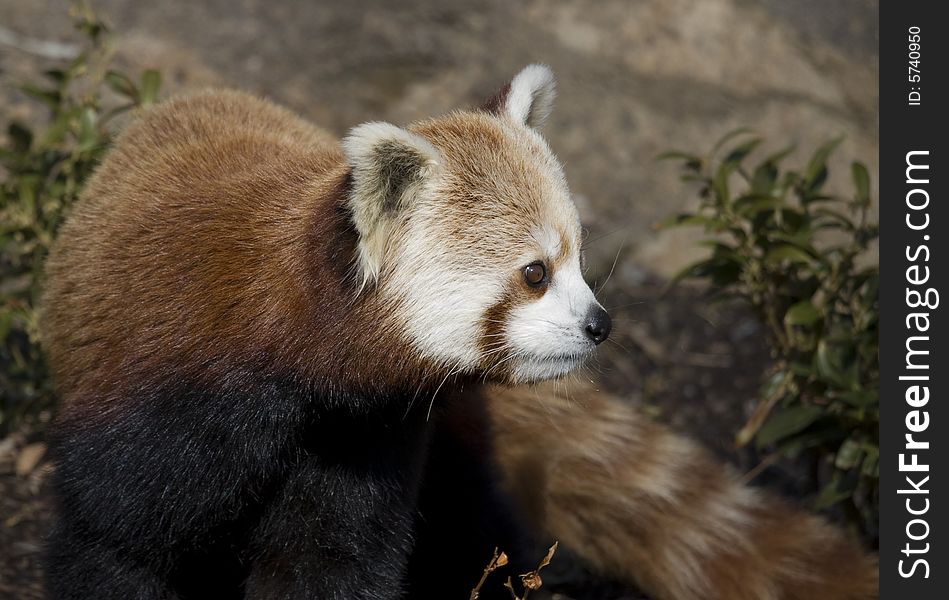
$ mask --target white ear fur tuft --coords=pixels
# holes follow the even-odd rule
[[[377,281],[395,223],[399,214],[411,201],[421,186],[437,169],[441,155],[425,138],[386,122],[371,122],[354,127],[341,143],[347,160],[352,169],[352,188],[347,204],[359,237],[357,266],[360,273],[360,289]]]
[[[538,64],[532,64],[521,70],[512,80],[508,91],[502,103],[504,111],[517,122],[525,124],[530,127],[537,128],[541,126],[551,111],[556,93],[554,76],[549,66]]]
[[[441,156],[437,149],[423,137],[387,122],[367,122],[353,128],[342,142],[344,152],[355,176],[372,173],[382,164],[394,158],[407,159],[413,156],[420,160],[419,167],[423,170],[429,170],[437,166]]]

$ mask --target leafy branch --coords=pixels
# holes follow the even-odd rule
[[[815,505],[820,509],[839,505],[864,535],[874,537],[878,514],[879,442],[878,267],[860,261],[879,234],[878,225],[870,222],[870,180],[866,167],[858,162],[851,163],[852,195],[843,198],[824,191],[829,173],[827,162],[842,140],[834,139],[817,148],[802,169],[782,171],[782,163],[794,150],[793,145],[771,154],[749,167],[749,156],[760,148],[763,141],[744,128],[725,135],[706,156],[671,151],[658,157],[681,162],[683,180],[699,186],[700,204],[696,210],[676,215],[659,224],[660,228],[700,226],[711,236],[701,244],[709,250],[706,257],[677,274],[672,283],[691,277],[708,282],[717,298],[737,298],[750,306],[765,327],[774,363],[760,390],[758,406],[735,438],[739,447],[751,443],[778,456],[814,456],[821,486]]]
[[[44,73],[42,81],[21,84],[20,90],[46,107],[48,114],[45,124],[37,130],[17,120],[8,125],[6,143],[0,149],[0,172],[5,176],[0,183],[0,405],[0,436],[22,421],[35,421],[54,404],[53,390],[40,349],[37,312],[43,263],[60,224],[113,139],[113,119],[125,112],[150,105],[156,100],[161,81],[158,71],[146,70],[136,84],[130,77],[108,68],[113,55],[106,24],[82,3],[71,9],[74,25],[83,34],[84,44],[77,56]],[[103,94],[110,88],[114,94]]]

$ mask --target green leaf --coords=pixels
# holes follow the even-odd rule
[[[843,139],[842,135],[823,145],[813,154],[806,167],[803,174],[802,183],[804,190],[802,201],[805,203],[815,200],[828,176],[827,160]]]
[[[795,244],[800,245],[808,243],[810,238],[809,231],[810,216],[799,210],[792,205],[785,204],[772,211],[761,211],[752,218],[752,225],[760,240],[770,240],[780,235],[791,236],[796,238]],[[804,237],[801,239],[796,239],[799,235]]]
[[[730,195],[728,183],[729,178],[734,169],[734,166],[724,162],[717,171],[711,186],[715,196],[716,204],[720,209],[724,209],[729,205],[730,199]]]
[[[40,178],[36,175],[21,175],[17,181],[18,200],[25,211],[31,217],[34,212],[37,189],[40,185]]]
[[[136,107],[135,102],[131,102],[115,107],[105,112],[103,116],[99,119],[102,124],[106,123],[116,116]]]
[[[822,510],[830,507],[848,498],[852,495],[854,485],[846,480],[838,470],[832,479],[821,491],[815,501],[815,510]]]
[[[784,371],[777,371],[767,378],[760,388],[759,396],[764,399],[770,398],[781,393],[791,379],[791,375]]]
[[[728,181],[731,175],[739,168],[742,161],[762,140],[755,138],[744,143],[732,149],[719,166],[711,183],[711,188],[715,195],[716,205],[720,208],[726,210],[731,201]]]
[[[848,404],[860,408],[868,408],[878,406],[879,402],[879,395],[877,390],[866,389],[864,390],[849,391],[839,395],[839,399]]]
[[[824,217],[838,224],[842,229],[853,230],[855,226],[851,219],[846,215],[838,211],[822,206],[814,209],[813,213],[818,216]]]
[[[819,375],[827,381],[844,389],[857,390],[857,379],[859,378],[858,365],[854,362],[849,365],[845,365],[845,356],[846,350],[837,344],[832,344],[825,338],[818,343],[815,361]]]
[[[50,90],[40,88],[30,84],[25,84],[20,86],[20,90],[32,97],[46,104],[51,110],[56,111],[59,107],[62,101],[62,97],[59,91],[54,89]]]
[[[798,184],[801,180],[801,175],[795,171],[786,171],[782,177],[780,186],[782,190],[787,190],[792,188]]]
[[[776,165],[770,162],[764,162],[755,169],[752,176],[751,185],[752,192],[758,194],[768,194],[773,191],[777,179],[778,169]]]
[[[85,152],[94,148],[99,142],[99,136],[97,126],[97,114],[95,108],[88,106],[82,110],[80,117],[80,126],[78,151]]]
[[[141,84],[140,103],[143,108],[152,104],[157,100],[157,96],[161,83],[161,75],[159,71],[152,69],[148,69],[143,72],[141,78]]]
[[[73,110],[66,110],[58,113],[56,117],[49,125],[46,130],[42,140],[42,145],[59,147],[66,138],[71,126],[71,121],[77,116]]]
[[[795,146],[791,145],[769,156],[757,167],[753,173],[751,181],[751,189],[753,193],[757,194],[778,195],[781,190],[776,190],[779,171],[778,166],[783,159],[789,154],[795,150]]]
[[[742,135],[752,134],[753,130],[746,127],[741,127],[728,132],[717,141],[710,154],[711,156],[715,156],[719,150],[732,140]]]
[[[801,197],[802,202],[805,204],[818,201],[831,199],[829,196],[823,195],[820,192],[828,177],[829,172],[827,167],[823,166],[813,177],[804,181],[805,188]]]
[[[785,158],[796,150],[796,144],[790,144],[781,150],[774,153],[770,155],[765,159],[765,163],[770,163],[776,166],[780,164],[783,159]]]
[[[764,259],[766,263],[773,264],[785,261],[795,263],[810,264],[814,259],[812,256],[800,248],[790,244],[782,244],[768,251]]]
[[[813,181],[821,172],[826,170],[826,164],[829,157],[843,140],[843,136],[839,136],[819,147],[812,156],[804,172],[803,177],[804,181]]]
[[[840,428],[830,419],[825,418],[812,425],[805,430],[787,438],[774,445],[775,452],[792,457],[805,450],[814,448],[825,449],[838,443],[840,436]]]
[[[861,476],[879,479],[879,449],[877,446],[869,444],[865,444],[864,449],[866,456],[863,462],[861,470]]]
[[[723,163],[738,165],[763,141],[759,138],[754,138],[732,149],[728,154],[723,161]]]
[[[790,326],[804,326],[811,325],[822,318],[821,314],[810,301],[805,300],[792,305],[785,314],[784,319],[785,323]]]
[[[736,213],[749,218],[754,218],[758,213],[768,210],[774,210],[783,207],[784,203],[783,199],[773,196],[761,194],[751,194],[742,196],[735,200],[733,207]]]
[[[761,447],[777,442],[802,431],[814,423],[823,415],[822,407],[807,405],[799,405],[787,408],[779,412],[773,413],[759,430],[756,437],[757,445]]]
[[[797,376],[806,378],[811,376],[813,367],[809,364],[807,364],[800,362],[795,361],[788,364],[788,370]]]
[[[656,158],[657,161],[670,160],[678,160],[682,161],[686,174],[681,177],[683,181],[701,180],[705,178],[699,177],[702,170],[703,162],[701,158],[695,155],[677,151],[669,151],[659,154]]]
[[[802,228],[792,233],[778,232],[772,233],[772,240],[785,242],[801,250],[812,257],[823,258],[822,253],[809,243],[812,239],[812,231],[808,228]]]
[[[868,171],[862,163],[854,161],[851,166],[851,171],[856,191],[855,202],[858,206],[868,206],[870,203],[870,184]]]
[[[111,70],[106,73],[106,81],[113,90],[122,95],[133,100],[137,103],[140,97],[139,92],[134,83],[125,75]]]
[[[738,447],[743,447],[756,436],[758,432],[771,413],[777,403],[782,400],[787,401],[794,397],[788,395],[788,386],[793,380],[792,373],[778,371],[771,376],[762,386],[759,392],[759,401],[753,412],[744,425],[735,436],[735,442]]]
[[[839,469],[848,470],[859,465],[864,455],[863,444],[852,438],[847,438],[837,451],[835,458],[835,466]]]
[[[717,228],[724,224],[721,219],[697,214],[682,213],[660,221],[656,226],[659,229],[665,229],[682,226],[690,226],[701,225],[710,228]]]

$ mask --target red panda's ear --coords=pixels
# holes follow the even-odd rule
[[[500,115],[505,115],[517,122],[533,128],[539,128],[550,114],[556,93],[553,73],[547,65],[532,64],[522,70],[483,106],[485,110]]]
[[[355,227],[359,235],[358,248],[358,266],[362,287],[375,283],[381,270],[388,243],[399,213],[408,207],[421,187],[438,169],[440,154],[425,138],[392,124],[381,122],[371,122],[354,127],[343,140],[343,149],[352,171],[352,188],[347,204]]]

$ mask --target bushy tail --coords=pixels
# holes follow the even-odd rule
[[[562,542],[603,573],[633,582],[659,600],[867,600],[878,597],[877,560],[839,530],[821,518],[795,508],[778,496],[743,485],[736,474],[694,443],[639,414],[629,404],[590,389],[556,383],[535,388],[489,389],[489,405],[496,432],[496,450],[507,487],[546,534]]]

